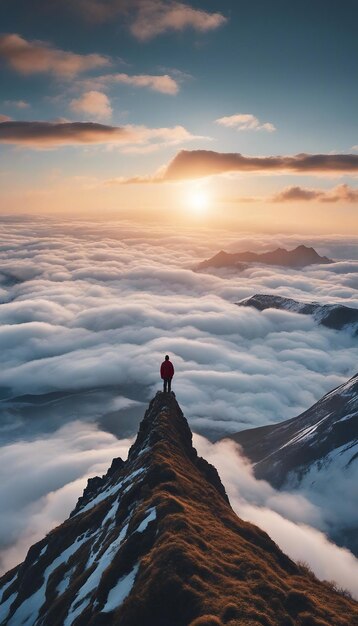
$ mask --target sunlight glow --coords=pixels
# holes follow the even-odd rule
[[[193,212],[199,215],[205,214],[207,212],[209,205],[209,197],[206,191],[201,189],[197,189],[192,191],[188,194],[188,206],[191,210]]]

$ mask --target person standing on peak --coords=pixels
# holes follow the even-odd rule
[[[165,359],[161,365],[160,372],[161,377],[163,380],[163,392],[170,392],[171,390],[171,381],[174,375],[174,367],[170,360],[168,354],[167,356],[166,354]]]

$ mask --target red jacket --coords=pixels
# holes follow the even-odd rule
[[[174,369],[173,365],[170,360],[165,360],[162,364],[160,370],[160,374],[162,379],[171,379],[174,375]]]

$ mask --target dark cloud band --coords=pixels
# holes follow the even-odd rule
[[[163,176],[164,180],[169,180],[185,178],[194,178],[233,172],[280,172],[309,173],[342,173],[358,171],[358,155],[350,154],[339,154],[335,155],[325,154],[300,154],[293,156],[281,156],[253,157],[245,156],[239,153],[222,153],[211,151],[199,150],[189,151],[183,150],[178,153],[168,166]]]
[[[327,174],[336,175],[353,173],[358,171],[358,155],[352,154],[308,154],[304,153],[291,156],[277,156],[255,157],[245,156],[240,153],[222,153],[204,150],[181,150],[166,167],[162,168],[156,173],[152,175],[138,176],[125,179],[113,179],[107,182],[123,184],[159,183],[208,177],[216,175],[235,173],[261,173],[283,174],[287,173],[316,175]]]
[[[104,143],[108,142],[128,140],[128,134],[126,130],[121,128],[89,122],[72,122],[60,123],[38,122],[12,121],[0,122],[0,142],[3,143],[32,146],[35,147],[51,147],[59,145],[86,144]]]
[[[119,127],[91,122],[59,122],[55,123],[39,121],[2,121],[0,125],[0,143],[10,144],[39,149],[53,148],[68,145],[99,144],[147,144],[152,143],[157,146],[161,144],[173,145],[199,138],[194,136],[182,126],[177,126],[169,128],[148,128],[144,126],[127,125],[123,127]]]

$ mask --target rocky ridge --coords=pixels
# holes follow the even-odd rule
[[[252,524],[242,521],[234,512],[215,468],[197,455],[192,445],[192,433],[173,394],[158,393],[151,403],[141,423],[136,441],[130,449],[127,461],[116,460],[105,476],[91,481],[69,518],[30,549],[25,561],[0,579],[0,623],[7,626],[173,626],[315,626],[351,626],[358,621],[357,603],[333,590],[331,586],[316,579],[310,572],[296,564],[280,550],[267,534]]]

